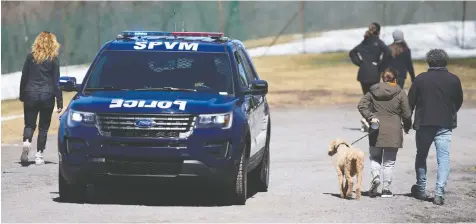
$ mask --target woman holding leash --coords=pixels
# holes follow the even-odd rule
[[[27,56],[23,67],[20,85],[20,95],[19,99],[23,102],[24,110],[24,123],[25,125],[23,135],[23,149],[20,160],[23,166],[28,163],[28,155],[30,151],[33,134],[36,128],[36,122],[39,113],[39,130],[37,142],[36,164],[44,164],[43,153],[45,147],[48,133],[55,104],[56,99],[57,112],[61,113],[63,105],[62,92],[59,87],[60,67],[58,56],[60,45],[57,41],[56,36],[52,33],[44,31],[37,36],[32,46],[32,51]]]
[[[380,82],[380,75],[386,67],[385,66],[391,58],[391,51],[385,43],[379,38],[380,32],[380,25],[374,21],[369,27],[364,36],[364,40],[349,52],[349,56],[353,64],[359,67],[357,79],[360,83],[364,95],[368,92],[370,87],[375,84]],[[362,131],[368,130],[369,126],[365,119],[361,119],[362,127]]]
[[[380,174],[381,166],[383,166],[383,184],[382,197],[392,197],[393,193],[391,192],[390,187],[392,180],[392,171],[395,164],[398,149],[403,146],[402,120],[405,133],[408,133],[411,127],[411,113],[407,95],[401,88],[397,86],[396,80],[398,73],[395,69],[387,68],[382,74],[382,78],[383,82],[371,86],[368,93],[363,96],[358,105],[358,109],[362,116],[368,121],[372,123],[379,122],[379,128],[369,134],[369,148],[371,164],[371,170],[372,180],[369,195],[374,198],[377,193],[377,189],[380,184]]]

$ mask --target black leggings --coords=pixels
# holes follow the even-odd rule
[[[52,114],[54,107],[55,103],[53,95],[48,93],[32,92],[26,92],[24,100],[24,123],[25,125],[23,135],[23,141],[32,141],[33,134],[36,128],[36,124],[38,115],[39,113],[39,129],[37,143],[37,152],[43,152],[46,144],[48,131],[50,126]]]
[[[377,83],[365,83],[361,82],[362,92],[363,90],[363,95],[364,95],[368,92],[369,92],[370,87],[375,84]]]

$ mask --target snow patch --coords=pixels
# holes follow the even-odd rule
[[[381,32],[381,39],[387,44],[391,44],[393,41],[392,33],[395,29],[399,29],[403,31],[405,39],[412,51],[412,59],[422,59],[430,49],[437,48],[445,49],[451,58],[459,58],[472,57],[476,56],[476,21],[465,21],[464,26],[464,41],[463,38],[463,23],[460,21],[452,21],[450,22],[426,23],[382,27]],[[279,44],[269,47],[260,47],[248,50],[251,56],[258,57],[265,55],[281,55],[300,54],[305,46],[305,53],[317,53],[336,52],[343,51],[347,52],[360,43],[367,28],[367,27],[344,30],[336,30],[324,32],[318,37],[306,38],[304,46],[301,40],[297,40],[283,44]],[[461,47],[464,42],[464,49]]]

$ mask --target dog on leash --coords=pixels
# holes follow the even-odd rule
[[[336,169],[339,183],[340,194],[341,198],[351,198],[354,184],[353,177],[357,176],[356,191],[356,199],[359,200],[361,195],[361,189],[362,179],[364,164],[364,153],[359,149],[353,147],[344,140],[339,139],[335,139],[330,143],[328,151],[328,155],[332,157],[332,161]]]

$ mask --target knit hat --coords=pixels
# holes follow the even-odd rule
[[[392,35],[395,42],[399,41],[403,41],[404,39],[404,35],[402,31],[397,29],[397,30],[394,31]]]

